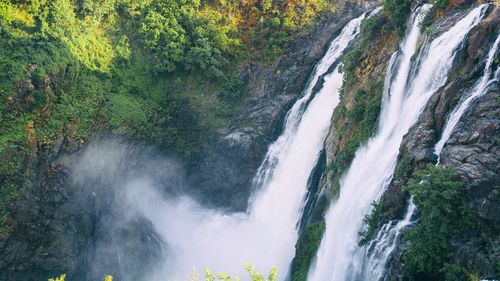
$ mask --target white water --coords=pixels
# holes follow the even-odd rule
[[[338,37],[333,41],[325,56],[316,67],[302,98],[297,101],[288,114],[284,132],[269,149],[266,157],[253,182],[261,190],[252,198],[248,213],[226,214],[204,209],[187,198],[176,200],[164,200],[154,189],[148,188],[151,184],[143,180],[130,183],[129,199],[152,221],[155,228],[169,245],[170,254],[163,269],[158,275],[157,280],[187,280],[194,267],[200,272],[207,266],[216,272],[225,271],[232,275],[247,277],[242,266],[247,262],[255,266],[258,271],[267,272],[273,265],[277,265],[281,279],[285,278],[295,251],[294,247],[298,236],[297,227],[301,214],[307,189],[307,180],[317,160],[329,127],[334,108],[339,103],[339,92],[343,78],[337,69],[326,77],[323,87],[311,100],[312,91],[321,76],[338,60],[349,43],[358,33],[364,15],[349,22]]]
[[[403,49],[408,48],[409,52],[403,52],[397,76],[392,83],[388,98],[384,99],[380,123],[376,135],[369,140],[367,144],[358,150],[348,171],[341,181],[341,188],[338,200],[331,205],[325,216],[326,229],[314,263],[309,272],[308,281],[331,281],[354,280],[358,277],[359,267],[363,264],[362,260],[358,260],[356,252],[361,250],[357,247],[358,233],[363,225],[363,218],[370,211],[372,202],[378,200],[392,178],[401,141],[403,137],[417,120],[429,98],[446,83],[448,72],[452,65],[456,50],[461,46],[466,35],[482,18],[488,5],[483,5],[473,10],[446,32],[435,39],[429,44],[425,44],[416,61],[418,70],[413,75],[398,73],[402,71],[409,72],[410,67],[406,68],[404,56],[412,54],[412,46],[410,42],[416,43],[418,36],[418,30],[412,35],[413,27],[403,45]]]
[[[411,218],[415,211],[416,207],[410,199],[410,201],[404,219],[395,224],[395,222],[391,221],[385,224],[380,230],[376,236],[365,249],[365,266],[363,275],[365,280],[381,280],[385,271],[386,264],[397,244],[402,230],[411,224]],[[500,42],[500,36],[498,36],[489,51],[483,75],[469,92],[464,95],[458,105],[449,116],[444,131],[440,140],[435,147],[435,153],[439,158],[442,148],[450,136],[452,131],[464,113],[475,99],[486,93],[489,86],[497,82],[499,78],[500,68],[497,68],[492,77],[492,64]],[[439,165],[439,161],[436,165]]]
[[[376,237],[372,240],[366,248],[364,253],[366,258],[364,262],[365,267],[362,268],[362,272],[363,280],[382,280],[386,271],[386,265],[393,251],[396,247],[403,229],[404,229],[411,224],[411,219],[416,207],[410,199],[410,201],[404,219],[396,223],[395,221],[391,221],[385,224],[378,233]]]
[[[463,95],[457,106],[449,115],[441,137],[437,144],[435,146],[434,152],[437,157],[438,155],[438,163],[439,163],[441,152],[445,144],[462,116],[475,100],[487,92],[488,87],[495,83],[499,80],[500,68],[497,69],[491,77],[492,69],[492,64],[499,46],[500,40],[500,36],[497,37],[488,54],[486,63],[483,75],[469,92]]]

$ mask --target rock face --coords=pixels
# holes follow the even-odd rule
[[[401,188],[415,169],[423,168],[429,163],[436,163],[437,157],[434,153],[434,146],[440,137],[448,115],[457,104],[463,94],[467,92],[483,73],[487,54],[500,30],[500,7],[491,7],[488,17],[472,30],[464,48],[458,53],[452,71],[445,86],[431,98],[418,121],[404,138],[400,152],[399,166],[402,162],[403,154],[408,158],[402,174],[395,176],[381,200],[391,211],[381,221],[400,219],[408,196],[401,192]],[[495,229],[499,219],[499,210],[500,179],[498,142],[499,112],[499,87],[498,82],[488,88],[487,92],[471,104],[454,129],[441,154],[440,165],[454,169],[459,173],[465,185],[470,209],[484,220],[484,225]],[[464,233],[463,237],[452,241],[453,259],[469,266],[484,274],[481,278],[498,278],[498,269],[494,266],[500,255],[500,237],[497,230],[488,230],[474,230],[478,233]],[[387,278],[391,280],[401,280],[401,256],[406,244],[401,243],[395,251]],[[484,240],[481,236],[488,236],[489,241]]]
[[[451,168],[458,172],[466,187],[469,206],[488,226],[488,230],[476,230],[464,234],[464,238],[457,238],[452,241],[452,259],[482,273],[481,278],[497,279],[500,273],[495,265],[500,256],[500,231],[497,226],[500,212],[500,177],[498,144],[499,110],[499,86],[497,82],[480,98],[474,102],[460,120],[446,144],[441,155],[441,165]],[[457,55],[446,85],[430,99],[419,119],[403,139],[395,175],[381,199],[385,209],[376,222],[378,228],[390,220],[401,220],[407,208],[408,196],[402,189],[414,171],[436,162],[437,158],[434,154],[434,146],[440,137],[448,115],[458,103],[461,97],[482,76],[488,52],[499,33],[500,27],[500,10],[498,6],[491,5],[488,11],[488,16],[478,26],[473,29]],[[331,174],[337,164],[335,160],[344,156],[347,146],[343,146],[342,141],[350,145],[355,138],[346,134],[340,135],[339,131],[342,126],[349,126],[352,121],[343,111],[333,118],[341,122],[332,124],[330,132],[325,142],[326,168],[316,195],[316,205],[310,213],[309,221],[320,221],[332,197],[336,194],[338,187],[337,182],[340,176],[337,171]],[[383,80],[388,59],[394,48],[386,47],[380,50],[375,43],[366,55],[370,59],[361,62],[355,73],[359,77],[364,77],[356,83],[361,85],[370,80]],[[433,37],[445,30],[458,19],[473,5],[477,5],[476,1],[453,1],[447,8],[439,11],[435,20],[427,35]],[[385,280],[403,280],[402,267],[402,254],[407,246],[402,240],[393,253]],[[344,88],[344,99],[340,106],[350,108],[357,85],[351,88]],[[375,42],[384,41],[384,38],[376,38]],[[494,67],[498,65],[498,52]],[[487,240],[479,237],[488,236]],[[414,1],[414,6],[420,1]]]
[[[137,215],[123,215],[130,212],[122,208],[123,195],[120,188],[127,176],[150,174],[169,192],[175,192],[187,185],[191,186],[188,191],[207,204],[235,210],[244,210],[251,190],[251,180],[266,152],[268,145],[280,135],[286,113],[295,100],[299,97],[316,62],[320,59],[331,40],[349,20],[374,7],[378,1],[340,1],[335,4],[337,11],[320,22],[315,31],[309,36],[298,41],[274,63],[253,62],[242,66],[240,70],[245,82],[249,98],[242,107],[231,126],[214,132],[210,140],[199,140],[210,143],[202,154],[200,163],[188,170],[188,185],[164,172],[172,168],[168,162],[157,160],[151,162],[156,152],[141,144],[128,147],[123,144],[107,144],[98,139],[88,143],[64,136],[50,144],[37,143],[36,137],[28,136],[31,154],[27,165],[35,180],[22,189],[20,203],[14,207],[13,231],[0,237],[0,280],[44,280],[65,273],[68,280],[100,280],[103,273],[111,274],[118,280],[136,280],[148,273],[168,248],[156,235],[151,223]],[[79,167],[82,157],[94,148],[89,143],[107,147],[111,152],[118,146],[123,151],[119,159],[104,166],[98,160],[87,164],[91,167],[95,166],[103,168],[83,173]],[[11,106],[23,110],[33,88],[48,88],[60,78],[52,77],[39,81],[23,80],[16,85],[20,92],[14,99],[6,101]],[[109,176],[117,173],[123,175],[123,179]],[[37,65],[31,65],[27,71],[32,73]]]
[[[500,125],[499,120],[496,116],[500,115],[500,107],[498,103],[500,96],[500,92],[497,86],[484,96],[478,99],[474,106],[458,124],[454,132],[443,151],[441,161],[444,166],[452,167],[460,173],[465,181],[471,197],[471,207],[485,219],[495,221],[500,221],[500,175],[498,174],[500,154],[497,141],[500,137],[498,130]]]
[[[241,70],[250,97],[242,107],[236,119],[229,128],[220,130],[213,135],[212,144],[200,164],[190,170],[190,183],[200,199],[209,204],[236,210],[246,210],[247,200],[251,192],[251,181],[257,169],[264,157],[268,147],[280,134],[287,111],[300,95],[315,64],[324,53],[330,42],[340,31],[348,21],[368,10],[372,9],[377,5],[377,1],[337,1],[335,5],[337,11],[320,23],[314,32],[306,38],[299,39],[290,49],[285,51],[286,54],[270,65],[263,63],[254,62],[243,66]]]
[[[40,173],[35,183],[22,191],[22,198],[15,211],[15,227],[8,239],[0,243],[0,280],[46,280],[64,273],[72,280],[100,280],[104,272],[112,275],[121,280],[126,276],[132,280],[145,275],[162,255],[161,249],[165,244],[157,236],[150,222],[134,214],[124,217],[123,200],[119,191],[120,183],[126,180],[126,176],[114,178],[108,175],[125,175],[132,172],[127,169],[133,169],[135,175],[155,174],[155,178],[172,183],[179,182],[164,172],[172,169],[168,163],[155,161],[156,169],[144,163],[151,160],[151,156],[138,151],[148,149],[143,147],[126,147],[118,143],[96,142],[99,146],[105,148],[99,153],[106,159],[99,163],[87,155],[93,152],[91,147],[86,149],[84,154],[72,151],[69,144],[63,142],[55,159],[49,158],[47,162],[38,162],[36,168]]]

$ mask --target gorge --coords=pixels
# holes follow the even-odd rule
[[[0,280],[46,280],[65,274],[66,280],[99,280],[108,275],[115,280],[203,280],[205,267],[247,280],[246,262],[264,274],[275,266],[278,280],[290,281],[387,280],[500,280],[500,179],[498,142],[500,79],[500,7],[497,2],[465,0],[441,1],[192,1],[162,0],[74,1],[5,1],[0,1],[0,93],[2,97],[0,136],[0,203]]]

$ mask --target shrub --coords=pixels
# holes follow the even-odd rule
[[[140,24],[140,32],[145,45],[161,62],[161,67],[157,70],[171,72],[182,69],[190,71],[195,70],[208,70],[208,73],[222,75],[222,68],[227,64],[231,49],[238,45],[239,40],[232,37],[235,26],[230,24],[225,24],[223,16],[213,10],[200,13],[201,5],[199,1],[174,0],[166,1],[155,0],[146,10]]]
[[[358,234],[360,238],[358,244],[360,246],[364,245],[373,238],[374,233],[380,226],[380,218],[385,210],[384,206],[382,202],[377,202],[373,201],[372,204],[372,211],[366,215],[363,221],[366,226],[365,229]]]
[[[297,243],[296,248],[296,254],[292,262],[291,268],[293,281],[305,281],[312,261],[316,253],[324,233],[325,229],[325,221],[321,221],[312,224],[307,227],[301,235]]]
[[[413,196],[413,200],[420,213],[420,221],[418,225],[408,231],[404,237],[410,245],[404,255],[404,274],[410,278],[426,278],[430,280],[443,280],[447,276],[457,276],[457,267],[450,264],[451,240],[453,236],[458,234],[471,226],[472,222],[471,214],[467,204],[464,187],[456,172],[451,169],[435,167],[429,164],[426,169],[416,172],[405,188]]]
[[[63,274],[58,277],[48,279],[48,281],[65,281],[66,274]]]
[[[434,0],[434,4],[435,4],[440,7],[443,8],[447,6],[448,4],[448,0]]]
[[[396,30],[399,36],[403,36],[405,32],[406,27],[406,23],[410,14],[411,10],[411,0],[382,0],[384,11],[388,14],[391,22],[393,26]]]

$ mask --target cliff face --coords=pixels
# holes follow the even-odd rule
[[[53,141],[43,141],[28,124],[28,136],[29,154],[21,160],[23,167],[19,176],[30,179],[30,185],[18,184],[20,196],[10,208],[12,215],[8,221],[9,231],[0,235],[0,280],[43,280],[65,273],[73,280],[99,280],[105,272],[119,279],[125,277],[136,279],[149,271],[164,253],[159,249],[168,249],[168,245],[158,239],[151,224],[140,217],[124,218],[117,179],[107,178],[110,167],[106,167],[84,182],[75,182],[73,178],[78,177],[77,166],[83,156],[94,146],[106,146],[111,152],[115,149],[123,150],[127,158],[109,165],[117,165],[119,172],[127,175],[134,166],[133,175],[155,173],[154,177],[162,179],[166,192],[188,193],[208,205],[235,210],[244,210],[251,191],[251,180],[266,152],[268,145],[278,137],[287,111],[300,95],[314,65],[323,54],[331,40],[349,20],[374,7],[377,1],[339,1],[335,4],[337,11],[322,20],[311,34],[295,43],[284,54],[271,64],[257,60],[243,63],[239,68],[239,74],[244,81],[247,96],[230,125],[212,132],[208,139],[199,139],[205,149],[197,152],[198,160],[186,170],[187,183],[163,174],[161,168],[172,169],[163,159],[156,168],[148,164],[155,155],[164,153],[141,142],[131,140],[111,142],[107,139],[127,139],[127,128],[111,130],[106,125],[100,110],[103,105],[95,105],[97,122],[93,123],[93,137],[89,142],[78,137],[79,123],[74,121]],[[28,70],[28,78],[16,84],[17,97],[5,102],[12,111],[30,107],[30,97],[40,93],[52,98],[47,101],[46,115],[54,114],[50,110],[61,91],[70,88],[70,82],[76,79],[68,69],[61,73],[48,74],[42,81],[31,75],[37,65],[32,65]],[[193,123],[199,121],[199,116],[195,116]],[[178,175],[185,175],[179,169]]]
[[[481,278],[498,278],[500,273],[497,262],[500,255],[500,241],[498,225],[498,197],[500,178],[498,163],[499,156],[498,145],[499,107],[498,103],[499,89],[497,81],[480,97],[474,101],[458,122],[441,153],[440,165],[457,171],[464,186],[469,209],[480,226],[455,236],[452,240],[451,250],[452,260],[482,273]],[[385,220],[396,219],[401,212],[407,197],[400,189],[416,169],[422,168],[428,163],[435,163],[437,159],[434,153],[434,147],[443,132],[446,117],[453,109],[461,98],[483,74],[487,55],[500,29],[500,7],[491,7],[488,17],[471,32],[463,49],[457,57],[454,67],[447,83],[429,102],[420,118],[405,137],[401,148],[400,156],[406,153],[408,162],[405,173],[393,179],[382,199],[390,209]],[[395,269],[390,276],[390,280],[400,280],[401,253],[405,247],[404,239],[394,258]]]
[[[38,124],[28,122],[26,128],[29,152],[21,162],[23,173],[9,177],[19,177],[20,197],[18,203],[7,206],[14,215],[6,222],[13,227],[8,232],[0,234],[0,280],[43,280],[65,272],[72,280],[98,280],[105,271],[119,279],[124,275],[135,278],[147,272],[168,246],[158,239],[150,223],[140,217],[124,218],[120,202],[119,181],[108,179],[106,169],[87,182],[74,182],[76,162],[90,145],[78,137],[79,126],[70,124],[54,142],[45,142],[36,136],[32,128]],[[163,173],[164,169],[173,169],[170,162],[159,159],[153,167],[147,164],[159,151],[141,142],[132,146],[102,140],[123,134],[118,130],[111,131],[98,122],[93,125],[101,131],[95,134],[93,143],[113,149],[123,150],[126,158],[115,163],[122,174],[130,173],[130,167],[138,168],[130,176],[151,172],[164,183],[166,192],[188,193],[206,204],[232,210],[244,210],[252,190],[251,181],[269,146],[279,135],[288,109],[300,95],[314,65],[324,52],[331,40],[349,20],[378,5],[378,1],[340,1],[335,2],[337,11],[320,22],[313,33],[299,40],[274,62],[249,61],[239,66],[238,70],[248,95],[229,124],[210,133],[209,137],[197,140],[207,145],[197,154],[198,160],[186,169],[187,182]],[[331,129],[325,142],[325,152],[311,182],[319,182],[316,196],[311,196],[310,209],[303,221],[302,235],[297,245],[297,257],[292,266],[293,280],[303,280],[324,228],[323,215],[331,200],[338,192],[340,178],[349,166],[357,148],[371,136],[376,128],[385,73],[391,55],[397,48],[399,39],[394,31],[387,27],[387,17],[376,17],[365,26],[358,44],[352,47],[344,67],[345,83],[342,93],[342,101],[334,115]],[[500,88],[497,83],[471,106],[458,123],[442,152],[441,164],[458,172],[465,186],[469,209],[480,218],[484,227],[452,239],[452,259],[484,273],[481,277],[497,278],[499,274],[500,242],[498,225],[500,210],[500,181],[498,140]],[[486,20],[472,30],[456,60],[447,84],[431,98],[420,118],[403,140],[398,163],[398,170],[382,198],[386,209],[376,223],[378,228],[388,221],[401,219],[409,196],[402,188],[416,170],[436,161],[433,149],[442,132],[447,115],[476,80],[481,76],[488,51],[500,30],[500,7],[491,5]],[[16,83],[16,96],[5,101],[6,107],[24,111],[36,93],[45,93],[49,101],[55,100],[58,88],[66,88],[64,81],[72,80],[70,71],[57,75],[48,75],[43,80],[31,76],[37,65],[30,65],[27,70],[29,78]],[[445,30],[447,21],[463,15],[476,1],[451,1],[447,9],[440,9],[427,32],[430,38]],[[391,260],[388,280],[402,280],[402,255],[406,246],[403,239]],[[29,185],[21,182],[21,178],[31,178]],[[91,106],[100,109],[100,103]]]
[[[307,38],[301,38],[281,57],[270,65],[259,62],[250,62],[241,66],[240,71],[246,85],[246,91],[250,95],[238,112],[230,126],[216,131],[209,140],[211,144],[202,154],[200,163],[191,169],[190,178],[193,187],[200,200],[213,205],[239,210],[245,210],[248,198],[251,193],[251,181],[258,167],[262,161],[269,145],[278,137],[281,132],[286,113],[300,95],[315,64],[322,56],[331,41],[340,31],[349,20],[377,6],[377,1],[335,1],[336,12],[324,19]]]
[[[486,93],[474,102],[461,118],[443,149],[440,162],[441,167],[450,168],[458,172],[465,188],[462,192],[466,194],[469,209],[480,226],[452,237],[449,252],[452,262],[479,273],[481,278],[498,278],[500,273],[498,266],[499,249],[498,212],[499,203],[498,199],[500,174],[498,167],[498,128],[499,124],[498,111],[499,86],[497,81]],[[473,29],[455,59],[453,68],[445,85],[429,101],[419,119],[404,138],[400,151],[398,163],[394,177],[380,200],[383,210],[376,218],[374,234],[388,221],[403,219],[409,195],[403,188],[416,170],[423,169],[430,163],[436,163],[437,158],[434,154],[434,147],[442,134],[447,117],[462,97],[477,81],[483,73],[488,53],[499,32],[500,7],[491,4],[487,16],[478,26]],[[364,97],[369,99],[367,85],[374,81],[383,81],[390,55],[396,49],[397,41],[394,34],[381,32],[372,39],[370,48],[365,48],[361,45],[357,54],[361,58],[353,68],[347,69],[344,75],[347,79],[343,89],[343,98],[334,115],[331,130],[325,143],[326,165],[312,211],[308,214],[311,224],[311,233],[306,228],[297,246],[297,253],[303,253],[304,249],[319,242],[302,243],[322,221],[324,213],[332,197],[335,199],[342,174],[348,167],[355,151],[374,131],[375,122],[365,135],[359,135],[359,131],[368,127],[360,127],[356,117],[350,113],[353,107],[363,107],[366,112],[368,104],[356,103],[356,99],[360,97],[359,89],[364,89]],[[473,1],[453,1],[445,9],[439,8],[423,34],[433,39],[472,6],[477,4]],[[392,256],[387,273],[387,280],[403,280],[403,254],[407,246],[404,236]],[[371,88],[374,95],[380,95],[381,89]],[[496,55],[494,66],[498,64],[498,53]],[[419,214],[413,218],[418,225]],[[414,1],[413,6],[417,5],[419,1]]]

